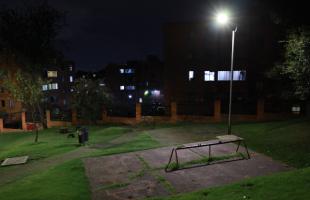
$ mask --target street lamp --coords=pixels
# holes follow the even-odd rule
[[[233,74],[234,56],[234,49],[235,39],[235,35],[237,31],[237,27],[235,27],[232,31],[232,39],[231,58],[230,74],[230,78],[229,97],[229,103],[228,122],[228,134],[231,134],[231,116],[232,98],[232,92]],[[226,11],[221,11],[216,14],[216,18],[215,18],[217,23],[222,26],[227,25],[229,24],[230,20],[229,13]]]

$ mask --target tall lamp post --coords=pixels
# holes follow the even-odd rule
[[[232,38],[231,57],[231,61],[230,72],[230,76],[229,95],[229,103],[228,120],[228,134],[231,134],[231,116],[232,98],[232,93],[233,75],[234,56],[234,54],[235,36],[237,31],[237,27],[234,27],[236,28],[232,30]],[[218,12],[216,16],[216,20],[218,24],[224,26],[224,25],[228,25],[230,20],[229,17],[228,13],[224,11],[220,12]]]

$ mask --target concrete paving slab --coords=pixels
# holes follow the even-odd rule
[[[22,156],[18,157],[7,158],[2,162],[1,166],[5,166],[16,165],[25,164],[27,161],[29,157],[30,156]]]
[[[243,179],[258,176],[268,175],[277,172],[290,170],[290,167],[280,162],[275,161],[268,157],[251,151],[251,160],[243,160],[214,164],[193,168],[180,170],[167,173],[162,169],[159,169],[167,164],[171,151],[173,147],[162,148],[149,150],[104,157],[92,158],[88,158],[84,160],[87,176],[90,181],[93,199],[140,199],[151,196],[159,196],[171,194],[171,190],[157,178],[160,177],[172,186],[177,193],[192,191],[205,188],[223,185],[243,180]],[[201,158],[200,154],[204,154],[208,155],[208,149],[202,148],[198,148],[193,151],[187,150],[179,154],[180,159],[184,162]],[[214,155],[225,154],[230,153],[235,151],[237,146],[234,144],[219,145],[212,149]],[[120,187],[114,188],[99,189],[110,184],[125,184]],[[240,151],[245,150],[241,146]]]
[[[139,155],[145,159],[152,168],[157,168],[166,166],[167,162],[168,163],[171,152],[173,148],[169,147],[167,148],[165,148],[155,149],[151,151],[149,151],[139,152]],[[178,157],[180,162],[187,162],[192,160],[196,160],[201,158],[202,157],[198,154],[187,149],[186,150],[178,151]]]
[[[175,188],[177,192],[187,192],[209,187],[219,186],[243,180],[243,179],[258,176],[262,176],[271,174],[277,172],[290,170],[291,168],[284,164],[275,161],[267,157],[260,154],[252,154],[252,158],[248,160],[241,160],[229,162],[208,165],[200,167],[185,169],[167,173],[162,170],[161,169],[160,174],[166,178]]]
[[[130,199],[143,199],[148,197],[159,196],[165,196],[169,195],[169,193],[153,176],[148,173],[147,174],[137,180],[132,181],[128,186],[104,191],[99,194],[94,194],[93,198],[91,199],[100,200],[105,199],[112,200],[116,200],[123,199],[121,200]]]
[[[108,185],[124,183],[128,183],[130,180],[130,175],[139,171],[142,170],[142,165],[135,154],[119,154],[121,155],[108,156],[104,157],[92,158],[88,158],[84,160],[84,164],[86,167],[86,175],[91,178],[90,184],[92,189],[96,190],[97,189]]]

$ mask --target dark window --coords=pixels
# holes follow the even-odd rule
[[[5,107],[5,100],[1,100],[1,106],[4,107]]]

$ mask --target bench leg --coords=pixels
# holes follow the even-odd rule
[[[244,140],[243,141],[244,147],[245,147],[248,158],[249,160],[251,158],[246,144]]]
[[[211,145],[209,145],[209,153],[208,151],[209,155],[209,160],[211,160]]]
[[[179,166],[179,162],[178,158],[177,149],[175,151],[175,157],[177,166]]]
[[[241,142],[242,141],[238,141],[238,145],[236,151],[237,152],[238,152]]]
[[[168,163],[165,168],[165,171],[168,172],[168,168],[172,160],[172,159],[175,149],[173,148],[171,152],[170,157]]]

